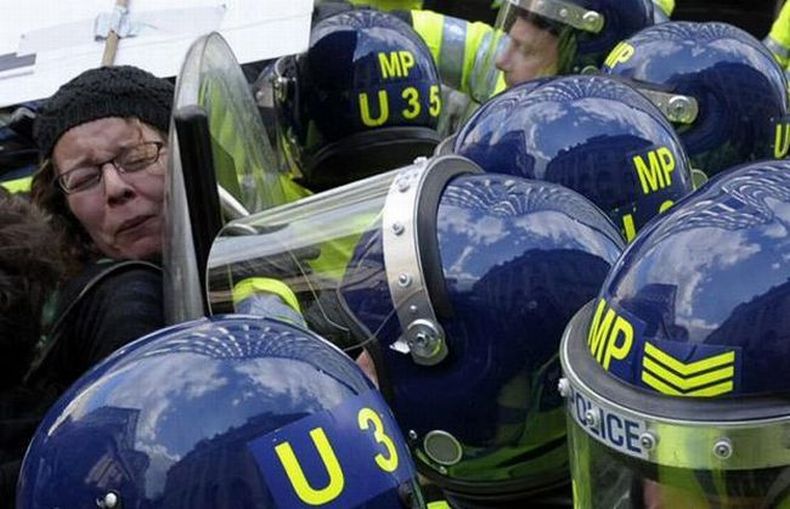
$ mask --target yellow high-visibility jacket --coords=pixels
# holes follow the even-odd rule
[[[661,10],[667,17],[671,17],[675,7],[675,0],[653,0],[654,6],[661,9]]]
[[[786,1],[778,17],[774,23],[770,32],[763,42],[770,49],[784,69],[790,70],[790,2]]]
[[[482,102],[505,88],[503,73],[498,71],[491,60],[497,52],[497,46],[503,42],[502,34],[489,25],[481,22],[472,22],[426,10],[410,10],[411,25],[427,44],[436,63],[443,83],[470,96],[477,102]]]

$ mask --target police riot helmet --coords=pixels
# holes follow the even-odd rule
[[[309,326],[351,350],[362,345],[375,364],[380,386],[408,440],[419,470],[442,488],[464,500],[515,499],[568,482],[563,415],[556,387],[558,372],[557,347],[564,326],[576,310],[595,294],[622,247],[622,239],[607,217],[589,201],[570,189],[550,183],[482,172],[474,163],[455,154],[426,160],[228,224],[214,243],[209,260],[209,289],[212,311],[222,310],[236,281],[252,275],[277,278],[293,290]]]
[[[556,77],[536,88],[528,82],[510,89],[489,101],[461,128],[455,143],[455,152],[471,159],[487,171],[555,182],[574,189],[598,205],[618,226],[627,240],[631,240],[648,220],[663,211],[693,189],[690,165],[677,135],[669,123],[652,103],[630,86],[612,78],[599,76]]]
[[[304,54],[280,58],[275,67],[275,106],[282,149],[291,162],[302,172],[305,186],[316,191],[344,184],[363,177],[407,164],[422,155],[430,155],[440,139],[436,131],[441,105],[440,78],[429,49],[412,28],[394,15],[364,9],[340,13],[322,20],[313,27],[308,51]]]
[[[526,94],[555,78],[554,76],[544,76],[532,79],[517,85],[518,91],[511,91],[509,96],[513,101],[515,97],[521,97]],[[434,154],[437,155],[448,155],[454,153],[454,149],[458,136],[458,132],[446,137],[436,148]],[[476,109],[469,117],[464,124],[472,124],[477,122],[476,118],[481,115],[485,115],[487,109],[487,105]]]
[[[16,507],[22,509],[63,507],[136,508],[268,508],[347,507],[382,508],[423,507],[411,458],[390,411],[361,370],[341,351],[310,332],[279,321],[247,316],[227,316],[184,323],[152,334],[121,349],[79,379],[48,412],[29,447],[22,466]]]
[[[724,23],[669,22],[645,29],[627,40],[614,49],[603,67],[603,72],[633,80],[669,93],[678,94],[694,100],[696,113],[686,121],[675,124],[693,165],[711,176],[733,166],[755,160],[786,158],[790,149],[790,121],[788,117],[788,84],[781,68],[767,49],[756,39],[745,31]],[[688,98],[676,102],[675,108],[684,109],[689,103]]]
[[[14,191],[29,191],[29,179],[36,170],[39,157],[39,153],[32,136],[32,125],[39,105],[36,101],[0,110],[0,181],[4,182],[4,186]]]
[[[537,31],[549,32],[556,40],[556,66],[553,70],[555,74],[569,74],[597,70],[608,53],[622,40],[644,28],[653,24],[653,6],[650,0],[505,0],[500,10],[496,24],[497,28],[510,36],[508,45],[500,49],[495,58],[497,66],[506,71],[506,79],[510,85],[517,84],[520,80],[508,79],[510,61],[514,58],[513,65],[518,65],[517,61],[525,62],[537,37],[543,36]]]
[[[790,506],[790,457],[785,436],[790,419],[787,373],[790,359],[790,161],[766,161],[739,167],[720,175],[675,206],[661,221],[651,223],[625,251],[603,284],[600,296],[582,309],[567,326],[560,352],[564,375],[560,388],[566,400],[576,503],[578,508],[651,507],[783,508]]]

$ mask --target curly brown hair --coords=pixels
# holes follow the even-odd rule
[[[50,215],[50,221],[53,226],[62,236],[62,241],[60,245],[61,255],[66,264],[66,272],[71,275],[78,272],[80,268],[99,257],[99,253],[94,249],[92,240],[79,221],[72,213],[66,201],[66,196],[58,187],[55,180],[56,172],[53,161],[49,158],[43,161],[33,178],[31,188],[31,198],[34,204]]]
[[[60,246],[61,238],[50,222],[50,217],[25,199],[8,193],[3,190],[0,194],[0,386],[19,380],[30,361],[41,333],[42,312],[45,303],[60,282],[64,269]]]

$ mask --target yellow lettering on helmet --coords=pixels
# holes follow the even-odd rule
[[[614,48],[605,61],[605,65],[610,68],[614,68],[618,64],[625,63],[634,55],[635,51],[634,47],[625,42],[621,42]]]
[[[649,194],[671,186],[672,182],[671,174],[674,170],[676,166],[676,161],[674,156],[670,150],[666,147],[662,147],[649,151],[643,155],[637,155],[633,157],[634,168],[637,173],[644,194]]]
[[[320,489],[312,488],[289,442],[284,442],[275,446],[275,451],[282,464],[296,494],[304,502],[310,505],[323,505],[337,498],[343,491],[345,482],[344,475],[334,452],[322,428],[318,427],[309,432],[311,438],[327,471],[329,480],[326,486]]]
[[[609,335],[609,339],[607,343],[607,349],[604,355],[603,362],[604,369],[608,370],[612,359],[622,360],[626,358],[630,351],[633,345],[634,332],[633,327],[624,317],[617,316],[612,329]],[[623,340],[618,342],[619,337]]]
[[[378,93],[379,115],[376,119],[371,117],[367,93],[359,93],[359,102],[361,118],[363,124],[369,127],[375,127],[383,125],[388,120],[389,114],[388,96],[386,90],[380,90]]]
[[[401,68],[403,72],[403,77],[408,77],[410,69],[415,65],[415,59],[412,53],[408,51],[399,51],[398,53],[400,58]]]
[[[663,201],[659,208],[659,213],[663,213],[674,205],[674,201],[670,200]]]
[[[634,331],[633,327],[629,321],[616,313],[614,309],[608,306],[605,299],[600,299],[588,334],[588,344],[595,359],[608,371],[612,359],[623,360],[627,357],[633,347]]]
[[[403,50],[384,53],[378,53],[378,57],[382,78],[386,79],[394,77],[408,77],[410,70],[415,64],[415,60],[414,56],[410,51]]]
[[[611,327],[611,323],[614,318],[614,311],[610,309],[608,311],[605,299],[601,299],[598,304],[588,334],[588,345],[593,356],[600,362],[605,347],[606,335]]]
[[[625,214],[622,219],[623,223],[625,240],[630,243],[636,236],[636,229],[633,214]]]
[[[777,159],[785,158],[790,152],[790,121],[776,123],[776,129],[774,151],[774,157]]]
[[[384,471],[389,473],[394,472],[397,468],[399,463],[399,459],[395,445],[393,441],[385,432],[383,422],[377,413],[372,409],[365,407],[358,412],[358,425],[361,430],[368,430],[372,424],[374,432],[374,437],[377,443],[384,446],[386,450],[386,455],[379,453],[374,458],[377,465]]]
[[[378,53],[378,57],[380,65],[382,78],[385,79],[392,77],[402,77],[401,62],[397,51],[387,53]]]
[[[429,102],[430,100],[429,114],[433,117],[438,117],[441,111],[442,104],[441,99],[440,89],[439,85],[431,85],[430,89],[430,93]]]
[[[419,91],[414,87],[408,87],[402,91],[402,98],[407,101],[408,105],[407,109],[402,110],[401,114],[406,119],[410,120],[415,118],[421,113],[421,105],[419,99]]]

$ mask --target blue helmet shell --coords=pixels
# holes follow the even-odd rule
[[[563,74],[579,73],[590,68],[599,68],[608,54],[619,42],[654,23],[653,3],[646,0],[570,0],[570,2],[603,15],[605,22],[602,30],[598,33],[587,32],[554,22],[548,24],[558,24],[560,57],[558,73]]]
[[[279,128],[284,132],[286,148],[309,181],[331,180],[331,176],[313,175],[313,171],[331,171],[321,167],[332,159],[332,152],[339,152],[346,159],[361,146],[377,147],[376,156],[357,157],[366,161],[339,162],[334,165],[348,167],[378,164],[376,159],[388,159],[387,148],[412,154],[397,163],[387,163],[388,170],[410,162],[418,155],[430,155],[432,148],[440,141],[436,130],[441,109],[440,78],[430,51],[418,34],[406,23],[393,15],[372,10],[360,9],[333,15],[316,24],[311,33],[310,45],[306,53],[291,59],[291,73],[294,85],[293,90],[277,101]],[[332,167],[332,171],[351,171]],[[416,145],[420,153],[413,153]]]
[[[250,317],[230,316],[181,324],[148,336],[116,352],[76,382],[45,416],[30,446],[22,467],[17,500],[17,508],[92,507],[109,495],[116,497],[123,508],[312,507],[321,502],[327,507],[403,507],[397,491],[413,479],[413,466],[389,410],[363,373],[339,350],[308,332],[280,322]],[[386,470],[377,464],[376,454],[380,456]]]
[[[603,72],[660,87],[666,91],[693,97],[699,102],[699,116],[692,125],[678,127],[681,139],[694,167],[702,170],[710,176],[733,166],[756,160],[785,158],[790,150],[790,122],[788,104],[788,84],[781,68],[767,49],[755,38],[741,29],[722,23],[668,22],[646,29],[623,42],[603,67]]]
[[[441,266],[425,269],[439,271],[440,287],[430,288],[432,301],[446,304],[438,316],[448,341],[449,356],[435,367],[421,366],[390,347],[402,335],[387,285],[380,232],[363,239],[357,247],[341,291],[344,302],[358,320],[376,333],[382,356],[378,367],[383,390],[392,394],[391,405],[403,430],[414,432],[413,450],[419,468],[439,485],[455,493],[513,497],[568,481],[562,401],[555,387],[560,373],[557,354],[560,337],[567,321],[597,290],[622,248],[622,239],[604,214],[581,195],[559,185],[494,174],[454,177],[443,191],[438,206],[436,229]],[[441,430],[455,436],[463,450],[463,458],[456,464],[444,467],[434,462],[423,440],[431,430]]]
[[[39,102],[30,102],[15,107],[7,108],[0,112],[0,153],[0,181],[6,181],[30,177],[37,169],[39,158],[39,152],[32,138],[32,124],[39,106]]]
[[[572,70],[576,72],[584,70],[587,66],[600,67],[609,51],[619,42],[642,29],[654,25],[652,3],[642,0],[572,0],[583,7],[603,13],[606,22],[603,31],[599,34],[594,35],[577,31],[575,65]]]
[[[592,355],[615,378],[638,389],[679,397],[716,397],[786,395],[790,387],[786,374],[790,368],[790,235],[790,162],[757,162],[723,173],[674,207],[662,220],[651,224],[627,249],[603,285],[587,340]]]
[[[618,226],[628,241],[650,219],[692,190],[691,169],[679,139],[672,127],[653,104],[631,87],[617,80],[596,76],[573,76],[555,79],[530,91],[530,83],[518,86],[490,100],[461,129],[455,142],[455,152],[473,160],[488,172],[503,173],[558,183],[577,191],[599,206]]]

